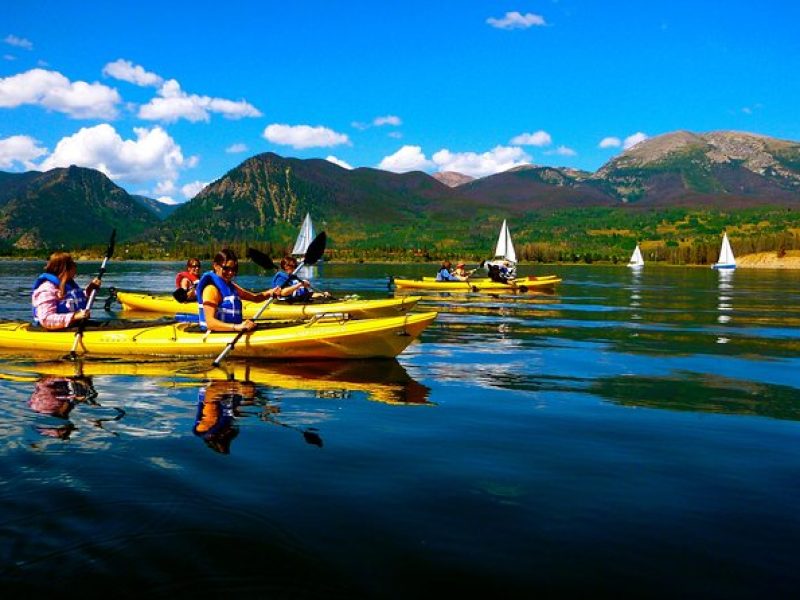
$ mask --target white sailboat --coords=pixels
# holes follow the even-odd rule
[[[494,259],[485,262],[486,266],[491,265],[501,266],[506,262],[510,263],[510,271],[515,274],[517,260],[515,251],[506,219],[502,224],[495,250]]]
[[[628,263],[628,267],[636,269],[644,267],[644,262],[642,254],[639,245],[637,244]]]
[[[728,237],[726,232],[724,232],[718,261],[712,265],[712,268],[717,269],[736,269],[736,262]]]
[[[310,217],[310,213],[307,213],[303,222],[299,233],[291,253],[294,256],[300,259],[304,256],[310,243],[314,239],[315,235],[313,224]]]

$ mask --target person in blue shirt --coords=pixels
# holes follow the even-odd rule
[[[273,289],[279,290],[277,296],[290,302],[310,302],[314,296],[309,281],[300,279],[294,272],[298,265],[297,259],[292,256],[288,255],[281,259],[280,265],[280,269],[273,278],[272,283]]]
[[[441,263],[441,267],[436,276],[436,281],[459,281],[461,280],[454,275],[451,270],[452,264],[450,260],[446,260]]]

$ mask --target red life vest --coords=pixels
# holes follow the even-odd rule
[[[184,278],[188,278],[194,286],[199,280],[199,276],[194,273],[186,271],[182,271],[176,275],[175,284],[176,289],[181,287],[181,282]]]

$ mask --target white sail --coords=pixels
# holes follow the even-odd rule
[[[509,260],[512,264],[517,262],[516,255],[506,220],[504,220],[501,229],[498,239],[495,252],[495,259]]]
[[[635,249],[632,254],[632,255],[628,264],[629,267],[634,268],[640,267],[644,266],[644,262],[643,257],[641,253],[639,245],[637,244]]]
[[[315,235],[313,225],[309,213],[307,213],[301,227],[301,229],[291,254],[300,257],[304,256],[311,241],[314,239]]]
[[[711,267],[718,269],[731,269],[736,267],[736,263],[734,255],[726,232],[724,232],[718,261]]]

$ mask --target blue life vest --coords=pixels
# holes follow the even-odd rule
[[[58,302],[56,312],[62,314],[71,313],[86,309],[88,301],[84,290],[77,285],[74,280],[71,279],[65,284],[64,297]],[[43,273],[37,277],[33,285],[32,295],[44,281],[48,281],[59,287],[61,282],[55,275],[48,273]],[[33,307],[33,321],[35,325],[40,325],[36,313],[36,307]]]
[[[286,288],[301,282],[301,280],[294,274],[283,271],[279,271],[273,276],[272,285],[274,287]],[[287,298],[290,302],[297,301],[310,301],[312,293],[308,288],[301,286],[296,290]]]
[[[204,288],[208,285],[212,285],[217,288],[222,296],[222,300],[216,308],[215,315],[217,319],[226,323],[237,324],[242,323],[243,319],[242,303],[237,291],[232,285],[230,286],[219,276],[213,272],[206,272],[200,279],[197,285],[197,296],[199,311],[199,324],[203,330],[207,330],[207,326],[202,299]]]
[[[436,281],[457,281],[457,279],[453,277],[451,273],[447,268],[443,267],[439,271],[436,276]]]

